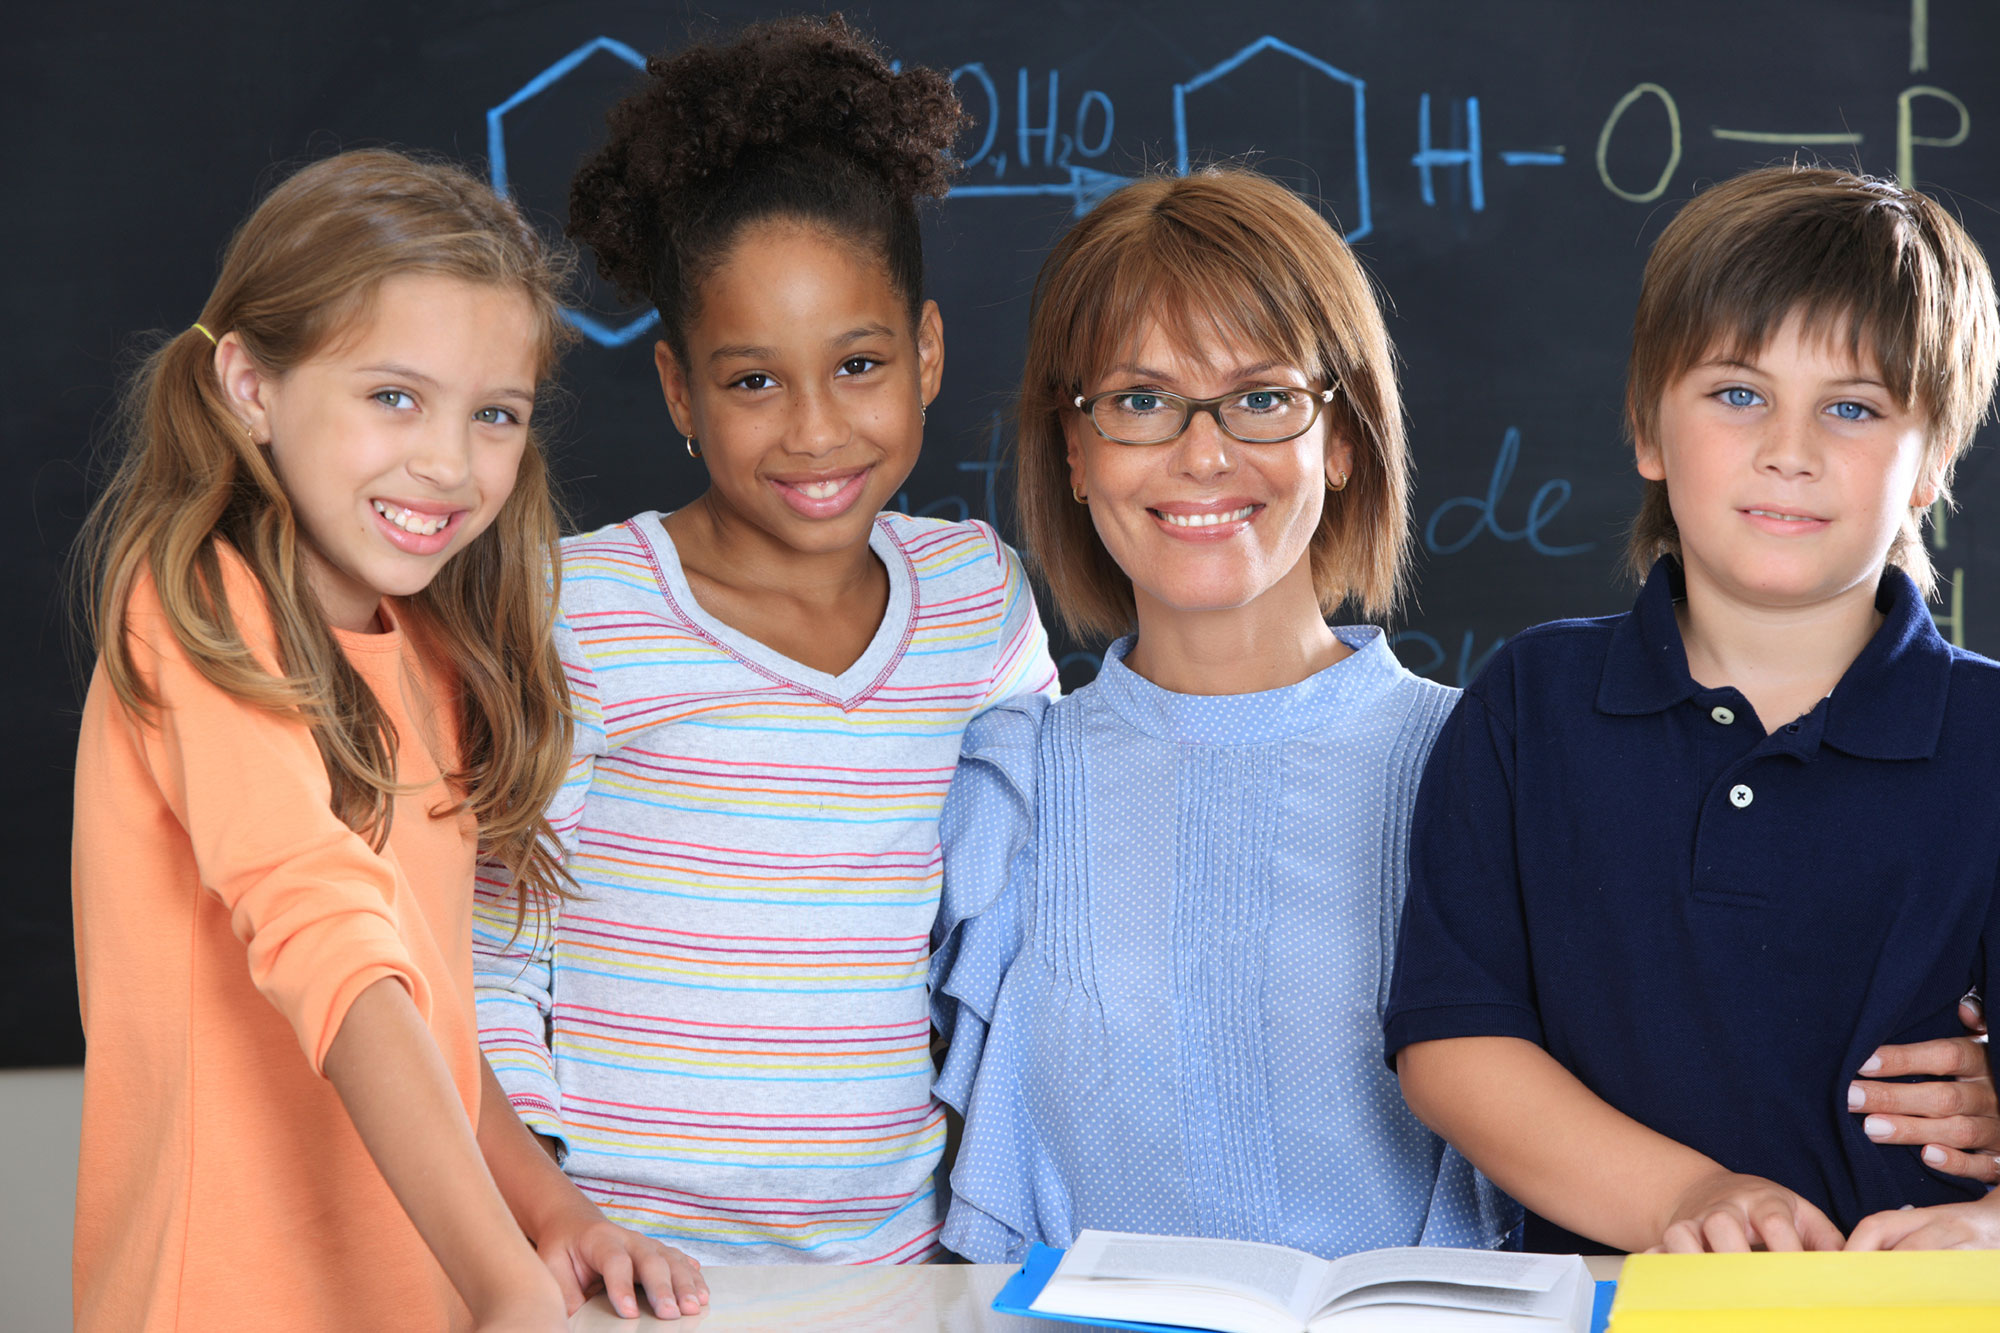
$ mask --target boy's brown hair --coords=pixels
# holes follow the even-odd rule
[[[1697,195],[1664,231],[1649,256],[1635,321],[1626,397],[1627,426],[1634,443],[1655,438],[1661,399],[1674,381],[1714,353],[1748,359],[1796,312],[1808,330],[1829,334],[1844,326],[1849,352],[1865,365],[1872,359],[1885,386],[1905,409],[1915,406],[1927,417],[1925,475],[1936,477],[1939,498],[1949,504],[1951,472],[1991,407],[2000,348],[1993,279],[1980,250],[1956,219],[1935,201],[1891,182],[1826,168],[1793,165],[1752,170]],[[1666,484],[1649,480],[1628,548],[1628,566],[1640,578],[1661,555],[1681,552]],[[1930,595],[1936,578],[1920,535],[1923,511],[1911,509],[1885,556]]]
[[[1327,614],[1351,599],[1370,615],[1386,614],[1400,593],[1408,555],[1410,470],[1392,350],[1373,287],[1346,245],[1314,208],[1281,184],[1248,169],[1231,167],[1143,179],[1111,195],[1062,237],[1040,270],[1030,317],[1016,460],[1016,501],[1026,549],[1050,587],[1057,616],[1079,638],[1116,636],[1133,628],[1135,612],[1131,583],[1099,542],[1088,509],[1071,498],[1064,425],[1084,384],[1113,364],[1153,319],[1189,350],[1223,338],[1263,349],[1339,392],[1325,410],[1329,443],[1337,432],[1353,444],[1353,471],[1344,490],[1329,493],[1309,549],[1313,584]]]

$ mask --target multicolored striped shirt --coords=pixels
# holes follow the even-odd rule
[[[564,541],[559,645],[578,715],[571,771],[549,814],[583,898],[518,923],[503,871],[482,870],[474,937],[482,1047],[513,1104],[532,1129],[562,1141],[565,1170],[611,1218],[712,1262],[913,1262],[933,1256],[944,1208],[931,1178],[946,1137],[943,1111],[933,1096],[927,1003],[928,938],[940,895],[939,813],[968,722],[1010,696],[1056,692],[1056,672],[1018,559],[986,525],[881,515],[869,543],[889,573],[890,595],[881,626],[860,658],[836,677],[804,666],[715,620],[697,604],[657,513]]]

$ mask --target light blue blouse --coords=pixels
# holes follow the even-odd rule
[[[1020,1261],[1030,1240],[1064,1247],[1083,1227],[1269,1241],[1328,1256],[1384,1245],[1497,1246],[1511,1230],[1519,1210],[1409,1112],[1381,1055],[1381,1022],[1404,889],[1409,818],[1424,760],[1457,694],[1405,672],[1375,627],[1341,628],[1353,655],[1292,687],[1248,695],[1192,696],[1161,690],[1123,665],[1129,639],[1113,646],[1095,683],[1052,705],[1035,696],[997,707],[972,723],[941,820],[946,870],[931,971],[934,1016],[951,1045],[936,1093],[967,1116],[942,1242],[976,1262]]]

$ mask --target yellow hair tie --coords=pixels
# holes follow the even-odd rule
[[[191,327],[200,332],[210,341],[212,345],[220,345],[215,335],[200,322],[195,322]]]

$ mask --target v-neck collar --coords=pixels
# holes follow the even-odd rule
[[[869,547],[887,571],[890,595],[881,621],[861,657],[836,676],[796,661],[710,615],[693,594],[674,543],[656,510],[637,515],[630,523],[646,548],[661,592],[678,617],[706,641],[760,675],[848,711],[873,695],[897,668],[913,636],[922,601],[911,562],[882,517],[878,517],[870,530]]]

